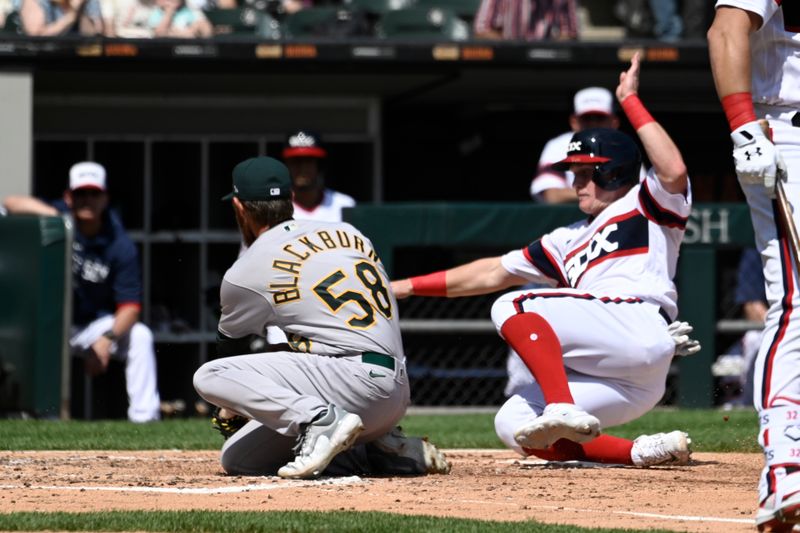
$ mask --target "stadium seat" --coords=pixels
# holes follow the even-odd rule
[[[458,16],[463,19],[473,19],[480,5],[480,0],[416,0],[415,7],[438,8],[448,9],[452,11]]]
[[[579,32],[579,38],[582,40],[595,41],[621,40],[625,38],[625,29],[623,23],[619,20],[614,13],[615,2],[612,0],[581,0],[580,4],[577,9],[577,13]]]
[[[19,13],[16,11],[11,11],[6,17],[5,23],[1,29],[0,28],[0,33],[7,34],[17,34],[21,35],[24,33],[21,22]]]
[[[235,8],[231,9],[214,9],[206,12],[207,17],[214,27],[215,36],[259,37],[264,39],[275,40],[281,38],[281,30],[279,22],[266,13],[249,8]]]
[[[364,15],[358,11],[352,11],[334,6],[306,8],[286,16],[283,22],[284,36],[288,38],[329,37],[345,37],[370,35],[371,31],[370,26]]]
[[[467,40],[470,36],[470,26],[462,20],[452,11],[448,9],[415,7],[406,9],[388,12],[382,17],[377,29],[378,36],[384,38],[423,40],[441,40],[460,41]]]
[[[344,0],[343,4],[349,9],[356,11],[360,10],[369,14],[377,15],[381,15],[387,12],[410,7],[416,4],[416,0]]]

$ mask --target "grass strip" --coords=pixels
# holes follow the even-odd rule
[[[208,419],[186,418],[147,424],[132,424],[125,421],[59,421],[37,420],[0,420],[0,450],[137,450],[160,449],[205,450],[219,449],[223,442],[221,436],[212,430]],[[759,448],[756,442],[757,416],[753,410],[720,411],[716,410],[656,409],[636,421],[606,430],[609,434],[628,438],[678,429],[688,432],[693,441],[693,450],[705,452],[758,452]],[[493,413],[475,414],[431,415],[415,414],[406,417],[400,422],[407,434],[426,436],[440,448],[505,448],[494,433]]]
[[[212,533],[311,532],[345,532],[382,533],[387,531],[398,532],[462,533],[475,532],[507,533],[526,532],[557,533],[580,532],[632,532],[637,530],[580,528],[575,526],[541,524],[533,521],[519,522],[503,522],[370,512],[337,511],[329,512],[274,511],[270,512],[156,511],[115,511],[111,512],[73,513],[18,513],[0,514],[0,531],[134,531]]]

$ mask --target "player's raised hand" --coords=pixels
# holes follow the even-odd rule
[[[636,52],[631,60],[631,65],[628,70],[620,73],[619,84],[616,89],[616,95],[619,102],[621,102],[630,95],[638,93],[640,65],[640,53]]]

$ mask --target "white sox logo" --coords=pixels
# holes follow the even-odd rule
[[[582,141],[573,141],[568,144],[567,153],[575,152],[579,152],[581,151]]]
[[[619,228],[615,222],[604,227],[590,239],[584,248],[568,259],[565,265],[567,278],[571,286],[575,286],[577,281],[587,268],[591,261],[603,255],[614,252],[619,249],[619,242],[614,242],[609,240],[609,236]]]
[[[100,261],[97,261],[90,258],[83,258],[77,254],[73,254],[73,273],[78,275],[82,279],[91,283],[103,283],[108,278],[110,271],[110,266]]]

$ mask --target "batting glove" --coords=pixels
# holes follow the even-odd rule
[[[776,198],[776,177],[780,172],[785,175],[786,167],[776,147],[767,137],[761,125],[757,120],[744,124],[730,134],[734,144],[733,156],[736,172],[740,182],[744,185],[760,185],[764,187],[769,198]]]
[[[669,333],[675,344],[675,356],[690,356],[700,351],[701,347],[700,342],[689,337],[689,333],[693,332],[693,327],[686,322],[675,321],[668,325]]]

